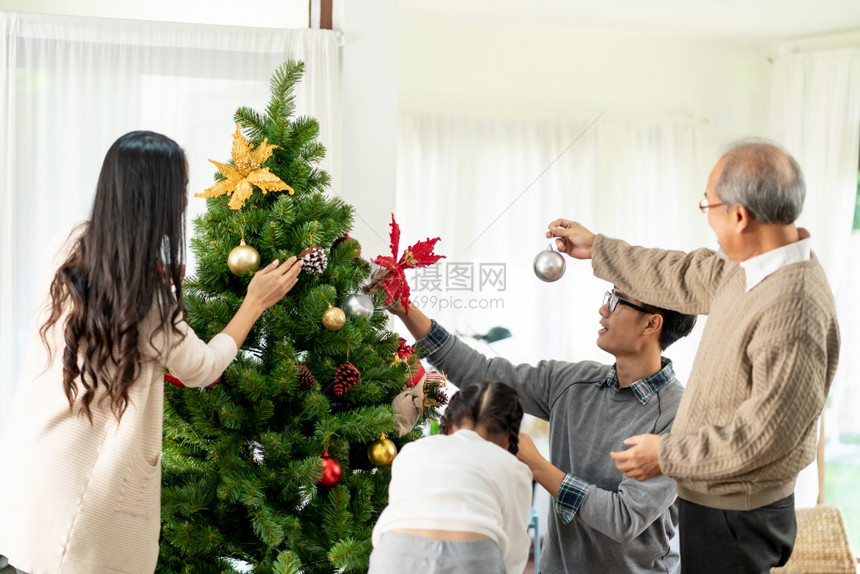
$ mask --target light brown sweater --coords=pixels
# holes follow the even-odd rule
[[[817,258],[783,267],[746,292],[744,269],[719,253],[704,248],[688,253],[630,246],[623,241],[596,236],[591,257],[595,275],[612,282],[635,298],[656,306],[708,316],[694,364],[671,432],[663,435],[658,455],[662,471],[677,481],[678,494],[683,499],[709,507],[734,510],[752,510],[792,494],[798,473],[814,460],[817,422],[836,370],[840,341],[833,296]]]

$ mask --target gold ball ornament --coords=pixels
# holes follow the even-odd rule
[[[346,315],[343,310],[338,307],[331,306],[323,313],[322,322],[326,329],[333,331],[339,330],[345,323],[346,319]]]
[[[243,239],[239,245],[232,249],[227,258],[227,263],[230,270],[234,275],[241,276],[255,271],[260,267],[261,259],[259,252],[254,248],[247,245]]]
[[[397,449],[395,444],[381,432],[380,438],[369,444],[367,452],[368,457],[372,464],[379,467],[383,466],[387,466],[391,464],[397,454]]]

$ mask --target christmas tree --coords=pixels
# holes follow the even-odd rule
[[[315,166],[326,152],[318,139],[319,124],[310,117],[296,117],[293,90],[303,73],[303,63],[288,61],[273,73],[270,100],[264,114],[242,107],[233,116],[237,126],[230,163],[218,163],[217,183],[206,191],[208,211],[196,219],[191,247],[196,256],[196,273],[183,283],[189,323],[204,340],[220,332],[240,305],[255,266],[299,254],[305,260],[299,282],[283,300],[268,310],[257,323],[234,361],[215,385],[202,390],[177,388],[182,383],[171,377],[165,392],[161,546],[158,572],[220,573],[252,570],[256,573],[360,571],[367,570],[372,526],[386,503],[392,448],[422,435],[420,428],[398,432],[392,402],[407,387],[420,364],[404,350],[400,337],[386,329],[387,314],[381,307],[386,294],[380,290],[367,296],[360,288],[370,277],[371,263],[361,258],[360,244],[349,236],[354,209],[328,192],[329,175]]]

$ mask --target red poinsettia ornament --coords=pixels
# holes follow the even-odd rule
[[[381,267],[377,275],[369,286],[371,290],[381,285],[388,297],[383,304],[388,305],[399,299],[408,315],[410,289],[405,276],[405,269],[425,267],[435,263],[445,256],[437,255],[433,252],[435,244],[439,241],[439,237],[418,242],[404,251],[398,260],[400,229],[392,214],[390,241],[392,256],[385,256],[381,255],[371,261]]]

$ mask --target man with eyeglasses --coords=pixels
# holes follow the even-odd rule
[[[810,249],[808,232],[795,226],[806,193],[801,168],[789,154],[771,142],[744,142],[730,149],[713,167],[700,208],[722,247],[719,253],[705,248],[688,253],[631,246],[622,241],[594,234],[576,222],[560,219],[551,222],[546,237],[557,237],[557,247],[576,259],[591,259],[595,275],[613,282],[641,300],[687,313],[709,315],[675,424],[669,433],[630,436],[612,457],[624,475],[648,482],[661,475],[676,479],[679,497],[681,558],[683,573],[765,572],[788,561],[797,534],[793,492],[798,473],[815,459],[816,429],[838,362],[839,334],[833,297],[823,270]]]
[[[389,307],[415,337],[418,351],[460,387],[479,380],[500,380],[517,389],[524,411],[549,422],[549,461],[540,455],[529,436],[521,433],[517,456],[531,468],[536,481],[546,488],[555,500],[541,552],[540,571],[546,574],[573,572],[652,573],[679,573],[679,553],[670,547],[677,523],[675,482],[665,476],[644,483],[624,476],[615,467],[608,453],[621,447],[623,440],[632,434],[665,432],[671,427],[683,388],[675,378],[672,362],[662,356],[662,350],[693,330],[696,315],[686,315],[644,304],[619,290],[607,292],[601,305],[597,346],[616,357],[616,363],[542,361],[535,366],[515,365],[501,357],[488,358],[468,346],[412,305],[407,316],[399,302]]]

